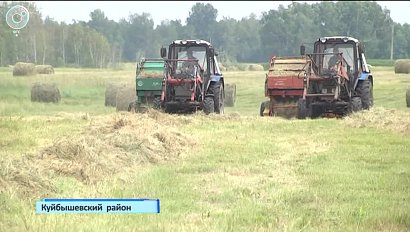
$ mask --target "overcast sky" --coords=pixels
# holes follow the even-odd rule
[[[88,21],[90,18],[89,13],[95,9],[101,9],[109,19],[117,21],[122,18],[128,18],[130,13],[136,13],[140,14],[145,12],[150,14],[156,25],[160,24],[162,20],[169,19],[169,20],[180,19],[183,25],[189,15],[190,9],[197,1],[105,1],[35,1],[43,16],[47,15],[57,21],[61,22],[72,23],[73,19],[77,20]],[[238,19],[248,16],[253,13],[259,18],[261,13],[269,11],[271,9],[277,9],[280,4],[287,7],[292,1],[238,1],[234,2],[222,1],[200,1],[206,3],[211,3],[218,11],[218,15],[217,20],[227,17]],[[383,8],[386,7],[391,11],[391,16],[394,21],[401,24],[410,23],[410,2],[406,1],[377,1]],[[312,1],[308,3],[316,3]]]

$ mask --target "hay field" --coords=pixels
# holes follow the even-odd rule
[[[205,116],[201,113],[186,116],[170,115],[151,110],[144,114],[131,114],[127,112],[116,112],[115,107],[105,107],[105,86],[118,80],[135,86],[133,65],[129,65],[120,70],[108,70],[55,68],[55,75],[40,75],[15,78],[9,68],[0,68],[0,227],[8,231],[300,231],[408,231],[410,223],[410,108],[406,108],[405,91],[410,84],[410,74],[394,74],[394,67],[374,67],[375,85],[375,106],[372,110],[355,114],[343,119],[291,120],[258,117],[260,104],[264,99],[264,71],[240,72],[224,72],[227,83],[237,83],[237,96],[235,107],[225,108],[226,114]],[[161,202],[161,213],[157,215],[36,215],[34,211],[35,201],[45,197],[62,198],[159,198]],[[61,92],[61,100],[58,104],[30,102],[31,82],[56,82]]]

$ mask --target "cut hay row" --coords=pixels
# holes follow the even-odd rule
[[[352,127],[359,128],[366,127],[370,127],[382,129],[389,129],[389,130],[407,135],[410,135],[410,113],[404,111],[393,109],[386,109],[382,107],[374,107],[369,110],[361,111],[348,116],[343,120],[346,124]],[[388,117],[385,116],[388,115]]]
[[[51,102],[56,103],[60,102],[61,98],[61,95],[59,90],[56,84],[54,83],[47,83],[37,82],[32,84],[31,93],[31,101],[34,102]]]
[[[395,63],[395,73],[402,73],[406,74],[410,73],[410,60],[397,60]]]
[[[51,180],[56,177],[72,177],[85,184],[94,184],[118,173],[125,173],[139,170],[145,164],[161,163],[170,160],[177,160],[181,155],[186,154],[188,149],[196,144],[196,140],[178,131],[177,125],[168,122],[175,121],[176,116],[166,114],[156,111],[151,111],[146,114],[136,114],[123,113],[107,116],[97,116],[90,121],[91,123],[82,133],[58,138],[53,143],[34,154],[27,154],[13,160],[0,160],[0,190],[13,188],[26,197],[37,197],[46,193],[54,193],[55,189]]]

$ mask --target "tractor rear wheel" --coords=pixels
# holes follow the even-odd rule
[[[363,110],[364,109],[370,109],[373,105],[373,91],[372,82],[369,80],[365,80],[363,81],[359,81],[357,88],[358,95],[360,96]]]
[[[213,97],[208,96],[206,97],[205,98],[203,104],[203,110],[206,115],[211,114],[209,113],[214,113],[214,101]]]
[[[305,119],[307,115],[307,113],[306,100],[305,100],[301,98],[298,100],[297,109],[297,118],[300,119]]]
[[[223,114],[224,112],[224,90],[223,86],[221,82],[217,82],[219,83],[215,83],[213,87],[214,99],[214,112],[218,114]]]

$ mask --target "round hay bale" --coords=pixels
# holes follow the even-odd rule
[[[402,73],[406,74],[410,73],[410,60],[397,60],[395,63],[395,73]]]
[[[32,63],[28,63],[18,62],[14,65],[13,70],[13,76],[23,76],[34,75],[35,73],[35,65]]]
[[[233,107],[235,103],[236,99],[236,84],[225,84],[225,94],[224,105],[228,107]]]
[[[128,111],[129,104],[134,101],[135,101],[136,93],[135,87],[125,86],[120,86],[117,91],[116,98],[116,110],[119,111]]]
[[[264,71],[264,69],[262,65],[258,64],[250,64],[248,68],[249,71]]]
[[[116,106],[116,99],[117,91],[120,85],[120,83],[109,83],[106,88],[105,95],[105,106],[109,106],[114,107]]]
[[[54,68],[50,65],[36,65],[35,68],[36,73],[41,74],[54,74]]]
[[[50,102],[57,103],[61,101],[61,96],[60,92],[55,83],[47,83],[37,82],[32,84],[31,93],[31,101],[34,102]]]
[[[409,87],[406,92],[406,101],[407,107],[410,107],[410,87]]]

